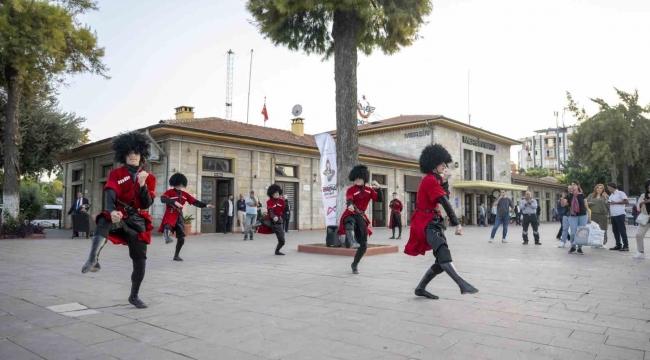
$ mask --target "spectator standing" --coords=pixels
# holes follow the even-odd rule
[[[603,184],[598,184],[594,189],[593,193],[587,197],[587,202],[591,211],[591,219],[598,224],[601,230],[605,231],[604,240],[604,244],[607,244],[607,235],[608,223],[609,207],[607,203],[609,196],[605,193],[605,189]]]
[[[569,205],[564,206],[565,200],[569,199],[568,198],[568,194],[572,191],[572,187],[570,184],[568,187],[568,191],[563,193],[560,199],[561,206],[560,211],[561,220],[562,224],[560,230],[561,234],[559,239],[562,243],[557,248],[564,248],[568,238],[569,242],[571,240],[569,220]]]
[[[233,196],[231,193],[223,203],[222,208],[224,212],[222,219],[222,225],[223,233],[226,234],[232,231],[233,220],[234,214],[234,209]]]
[[[250,241],[254,240],[253,235],[254,237],[253,226],[256,222],[258,214],[257,205],[258,207],[259,202],[255,196],[254,191],[251,191],[249,195],[245,200],[246,204],[246,212],[245,233],[244,241],[248,240],[250,234]]]
[[[522,225],[521,224],[521,217],[522,217],[521,213],[521,209],[518,203],[516,205],[514,208],[515,220],[515,224],[518,226]]]
[[[587,213],[588,205],[579,183],[576,179],[571,182],[571,190],[567,196],[567,198],[562,200],[562,204],[569,207],[569,223],[571,231],[571,235],[572,245],[569,251],[569,255],[576,252],[576,246],[572,244],[574,243],[578,227],[585,226],[588,222],[588,215]],[[580,244],[577,247],[577,253],[580,255],[584,255]]]
[[[535,199],[538,205],[536,209],[536,218],[538,226],[538,227],[540,226],[541,212],[541,202],[539,198],[538,198],[536,199]]]
[[[242,234],[246,233],[245,232],[246,207],[246,201],[244,200],[244,196],[245,195],[241,194],[239,195],[239,199],[237,202],[237,211],[238,225],[240,228]]]
[[[637,249],[638,251],[634,258],[640,260],[645,259],[644,248],[644,238],[650,228],[650,222],[646,223],[648,224],[642,225],[640,224],[637,230],[636,235]],[[646,214],[646,215],[650,214],[650,179],[645,181],[645,192],[641,196],[636,207],[640,212]]]
[[[284,204],[284,211],[282,215],[283,222],[284,228],[284,232],[287,233],[289,232],[289,223],[291,216],[292,205],[286,194],[284,196],[283,194]]]
[[[487,227],[486,222],[486,216],[487,210],[485,204],[481,203],[479,209],[479,222],[478,227],[483,226]]]
[[[629,251],[629,247],[625,221],[626,220],[625,205],[630,204],[627,195],[622,191],[618,190],[617,184],[613,182],[608,184],[608,190],[610,193],[609,201],[610,213],[612,228],[616,242],[616,246],[609,249],[611,250],[618,251]]]
[[[502,243],[507,243],[506,239],[510,215],[510,209],[515,207],[512,200],[506,196],[506,190],[500,190],[500,197],[496,199],[493,204],[496,208],[496,216],[494,224],[489,242],[492,243],[497,230],[500,225],[503,225],[502,238]]]
[[[524,199],[520,200],[519,205],[522,215],[523,221],[522,225],[522,229],[523,245],[528,245],[528,231],[529,225],[532,225],[535,245],[541,245],[538,226],[539,226],[538,218],[536,214],[537,209],[539,208],[536,200],[532,199],[530,191],[526,191]]]

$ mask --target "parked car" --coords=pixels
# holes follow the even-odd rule
[[[62,205],[44,205],[44,209],[38,219],[31,221],[36,224],[39,224],[45,228],[57,228],[60,224],[61,215],[62,209]]]

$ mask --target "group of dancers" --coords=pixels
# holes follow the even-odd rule
[[[115,244],[127,245],[133,265],[131,292],[128,301],[137,308],[148,307],[138,296],[145,273],[147,247],[151,241],[152,221],[147,209],[154,203],[156,178],[142,169],[150,155],[149,145],[146,137],[137,131],[119,134],[114,140],[111,148],[115,153],[115,161],[125,165],[110,172],[104,191],[105,208],[96,218],[97,227],[92,242],[89,258],[82,268],[82,273],[100,271],[99,254],[108,240]],[[449,201],[448,180],[451,174],[447,165],[453,161],[447,150],[438,143],[424,147],[419,160],[420,169],[424,176],[417,192],[417,207],[412,215],[409,240],[403,252],[412,256],[423,255],[431,249],[435,260],[415,289],[415,295],[433,299],[439,299],[425,289],[433,278],[443,272],[447,273],[458,285],[462,294],[473,294],[479,291],[459,276],[454,267],[445,234],[445,222],[439,208],[443,207],[452,225],[456,227],[455,235],[462,235],[462,228]],[[351,171],[348,178],[353,184],[346,192],[346,208],[340,219],[339,234],[345,236],[347,246],[356,250],[351,267],[353,274],[358,274],[358,266],[367,249],[368,236],[372,234],[366,212],[370,201],[383,202],[383,196],[376,181],[369,182],[369,169],[364,165],[357,165]],[[185,237],[182,209],[187,204],[202,208],[214,208],[213,205],[199,201],[183,190],[187,185],[187,178],[178,172],[169,178],[170,188],[161,197],[161,202],[167,205],[159,231],[164,234],[165,243],[172,244],[171,234],[175,234],[177,239],[174,261],[183,261],[179,256]],[[274,183],[268,189],[267,214],[257,225],[260,234],[275,234],[278,241],[275,251],[275,255],[285,255],[280,251],[285,243],[283,217],[285,203],[282,197],[282,188]],[[402,203],[393,192],[390,225],[395,239],[395,228],[399,229],[398,239],[401,238],[401,219]]]

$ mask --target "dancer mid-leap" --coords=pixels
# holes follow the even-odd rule
[[[169,183],[172,188],[166,191],[161,197],[161,202],[166,204],[166,209],[160,226],[158,232],[164,234],[166,244],[171,244],[174,240],[170,238],[170,233],[176,235],[177,241],[176,249],[173,261],[184,261],[179,255],[185,241],[185,230],[182,212],[183,207],[186,203],[201,208],[214,208],[214,206],[209,204],[204,203],[196,199],[182,189],[186,187],[188,182],[186,176],[180,173],[176,173],[169,178]]]
[[[98,260],[100,252],[108,239],[115,244],[128,245],[129,253],[133,263],[133,271],[131,276],[132,288],[128,301],[137,308],[146,308],[147,306],[138,296],[139,290],[145,274],[147,245],[150,244],[153,227],[150,216],[146,209],[152,205],[155,197],[155,176],[141,169],[150,155],[150,146],[146,136],[137,132],[119,134],[113,141],[112,149],[115,153],[115,161],[125,165],[110,172],[104,190],[104,198],[105,206],[104,211],[96,217],[97,226],[93,239],[89,257],[82,269],[82,273],[96,272],[101,269]]]
[[[443,146],[438,144],[427,145],[423,150],[419,160],[420,169],[424,176],[418,189],[416,207],[411,220],[410,236],[404,252],[410,256],[424,255],[426,251],[433,250],[433,254],[436,260],[426,273],[415,290],[415,295],[435,299],[439,298],[425,290],[429,282],[440,273],[445,272],[457,283],[462,294],[473,294],[479,291],[459,276],[454,267],[444,231],[446,229],[444,219],[439,210],[439,204],[443,207],[452,226],[456,226],[456,235],[462,235],[462,228],[448,199],[448,185],[447,180],[450,176],[447,165],[452,162],[451,156]]]
[[[281,197],[283,193],[281,186],[274,184],[268,188],[267,193],[269,199],[267,202],[267,214],[261,221],[261,225],[259,228],[258,233],[263,234],[275,234],[278,241],[275,252],[275,255],[286,255],[279,250],[285,245],[285,237],[282,214],[284,213],[285,203]]]

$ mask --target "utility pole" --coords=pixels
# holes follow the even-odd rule
[[[249,117],[250,97],[251,82],[252,74],[252,67],[253,53],[253,49],[251,49],[251,58],[250,62],[249,79],[248,97],[247,112],[247,125],[249,121]]]

